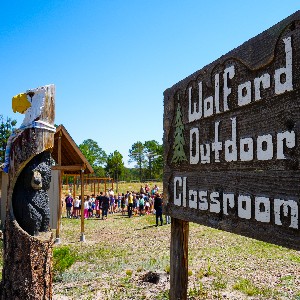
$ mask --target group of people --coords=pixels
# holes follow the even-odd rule
[[[83,207],[84,217],[85,219],[94,217],[98,218],[107,219],[108,214],[120,213],[123,215],[127,214],[130,219],[133,216],[142,216],[148,214],[156,214],[156,225],[157,227],[160,220],[160,225],[163,225],[162,211],[163,201],[162,194],[160,194],[158,186],[155,184],[151,191],[147,183],[144,188],[142,185],[139,192],[129,191],[126,193],[119,193],[115,194],[111,188],[106,192],[100,192],[100,195],[93,195],[84,197]],[[77,218],[81,217],[81,204],[82,206],[81,196],[76,196],[74,200],[70,192],[65,198],[66,212],[66,218]],[[170,224],[170,217],[166,215],[166,223]]]

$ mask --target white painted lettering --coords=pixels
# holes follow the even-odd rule
[[[292,75],[292,54],[291,37],[287,37],[289,38],[282,39],[285,45],[286,61],[286,66],[276,70],[275,71],[274,80],[275,78],[275,93],[277,94],[281,94],[287,91],[289,91],[293,90]]]
[[[238,215],[240,218],[247,219],[251,219],[251,200],[250,196],[243,195],[239,195],[238,198]]]
[[[220,83],[219,74],[216,74],[215,77],[215,108],[216,114],[220,113]]]
[[[243,161],[249,161],[253,160],[253,139],[251,138],[242,138],[240,141],[240,160]]]
[[[189,207],[192,208],[197,209],[197,205],[198,201],[197,196],[197,191],[191,190],[189,190]]]
[[[219,141],[219,127],[220,121],[216,122],[215,123],[215,140],[212,144],[212,151],[216,152],[215,153],[215,162],[220,162],[220,159],[219,152],[222,151],[222,142]]]
[[[202,164],[210,163],[210,144],[203,144],[205,145],[200,145],[200,149],[201,161]]]
[[[220,213],[221,209],[220,201],[219,196],[219,192],[212,192],[210,195],[210,212],[219,213]]]
[[[202,116],[202,82],[199,82],[199,91],[198,104],[198,108],[196,102],[192,103],[192,87],[189,87],[189,91],[188,89],[189,95],[189,122],[191,122],[200,119]]]
[[[208,210],[208,204],[207,195],[207,191],[199,191],[199,209],[202,210]]]
[[[290,214],[291,220],[291,222],[289,227],[292,228],[298,229],[299,228],[298,219],[298,205],[296,201],[292,200],[291,200],[274,199],[274,208],[275,220],[275,224],[279,225],[283,225],[282,224],[281,216],[282,218],[281,209],[282,207],[283,216],[288,217]],[[290,212],[289,214],[289,210],[290,208]]]
[[[255,219],[260,222],[269,223],[270,221],[270,202],[269,198],[263,197],[255,197]]]
[[[238,88],[238,104],[239,106],[243,106],[251,103],[251,81],[248,81],[244,83],[239,85]]]
[[[273,147],[272,136],[271,134],[267,134],[267,135],[258,136],[257,139],[257,159],[260,160],[271,160],[273,157]]]
[[[226,215],[228,215],[228,205],[231,209],[232,208],[235,206],[234,195],[233,193],[224,193],[223,196],[223,213]]]
[[[231,93],[231,91],[232,89],[228,87],[228,79],[233,79],[233,78],[235,74],[234,66],[229,66],[231,67],[227,67],[224,71],[223,77],[224,81],[224,86],[223,90],[224,98],[224,112],[229,110],[228,103],[228,97]]]
[[[190,133],[190,164],[197,164],[199,161],[199,129],[197,128],[191,128]]]
[[[182,193],[179,193],[178,191],[179,187],[182,187],[182,178],[180,177],[174,177],[174,204],[178,206],[181,206],[182,204]]]
[[[212,116],[214,112],[213,107],[213,97],[211,96],[205,99],[204,100],[204,117]]]
[[[225,143],[225,159],[227,162],[236,161],[237,161],[237,140],[236,142],[237,137],[236,118],[236,117],[232,118],[231,117],[232,125],[232,139],[230,140],[226,140]]]
[[[186,185],[186,181],[187,177],[183,177],[183,178],[182,182],[183,188],[182,196],[183,194],[182,201],[182,206],[186,207],[187,206],[186,199],[187,201]]]
[[[254,92],[255,101],[260,100],[261,98],[261,86],[265,89],[270,87],[270,76],[267,72],[266,74],[264,74],[260,77],[259,78],[255,78],[254,80],[255,94]]]
[[[284,131],[286,132],[278,133],[277,136],[277,159],[286,159],[285,155],[284,154],[284,140],[285,142],[286,147],[291,148],[295,147],[295,139],[296,139],[294,131]]]

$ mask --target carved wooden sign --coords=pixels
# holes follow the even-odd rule
[[[164,136],[165,158],[164,192],[169,200],[166,210],[171,216],[181,220],[194,222],[293,248],[300,249],[300,168],[299,164],[300,154],[300,11],[296,13],[176,84],[164,92]]]

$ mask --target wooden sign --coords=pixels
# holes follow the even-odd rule
[[[300,11],[296,13],[176,84],[164,92],[164,138],[165,156],[164,193],[169,201],[165,211],[173,217],[185,221],[190,221],[297,249],[300,249],[300,122]]]

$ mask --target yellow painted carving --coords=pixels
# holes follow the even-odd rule
[[[27,94],[26,93],[22,93],[17,95],[12,98],[12,106],[13,112],[18,112],[22,114],[30,107],[31,107],[31,103],[29,102],[27,98]]]

